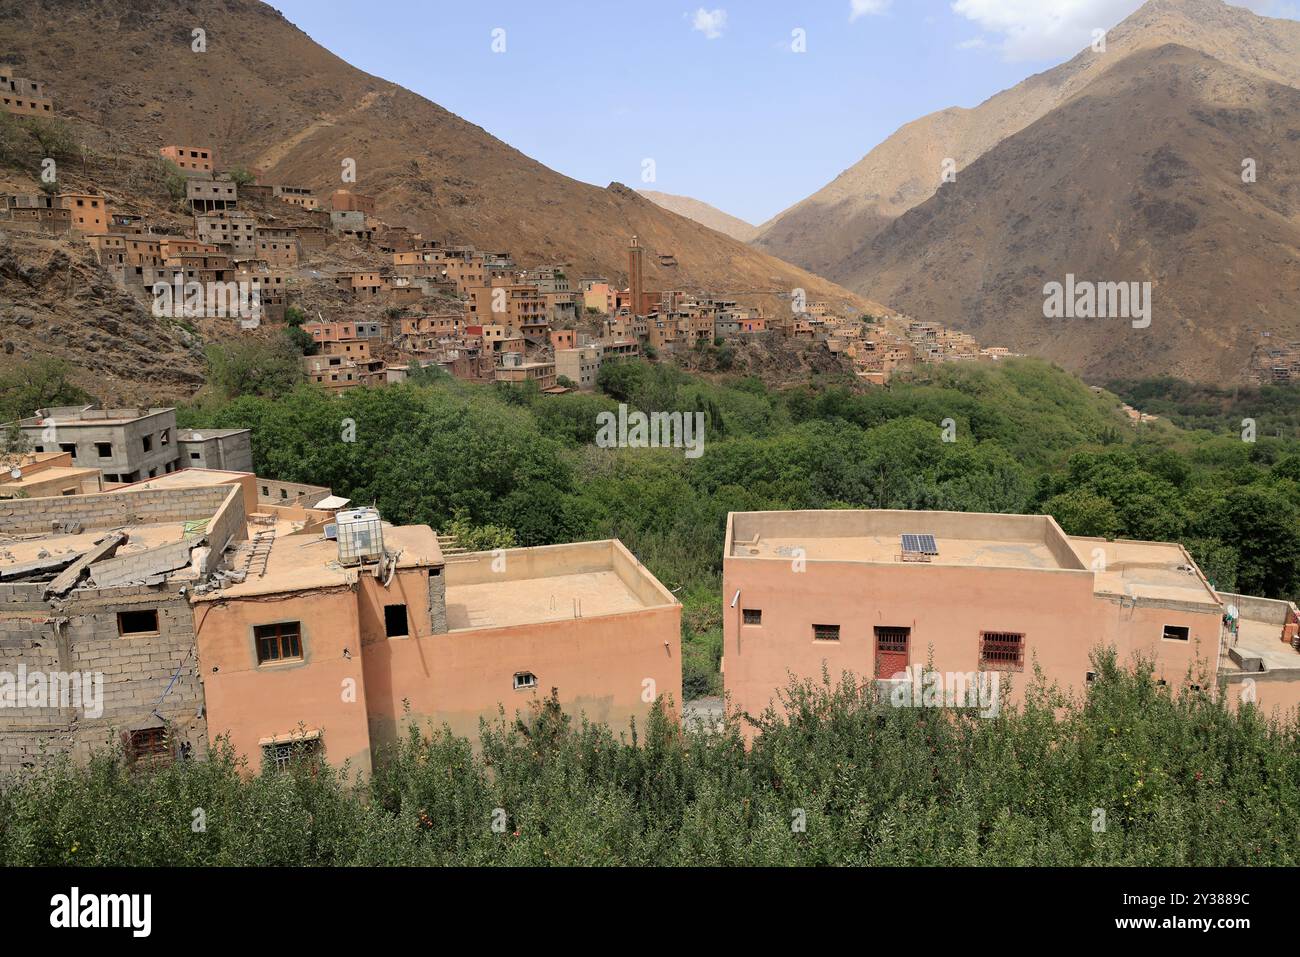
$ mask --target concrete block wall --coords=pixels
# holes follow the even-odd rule
[[[448,630],[445,592],[446,586],[446,580],[445,567],[428,568],[428,593],[430,628],[430,634],[446,634]]]
[[[77,760],[86,760],[93,750],[107,748],[120,741],[123,732],[160,725],[160,718],[170,727],[174,749],[185,745],[197,756],[206,752],[207,734],[192,611],[178,583],[166,586],[75,590],[65,599],[46,603],[38,597],[44,586],[9,586],[8,602],[0,606],[0,671],[16,676],[20,664],[29,671],[102,674],[102,714],[95,718],[74,707],[0,708],[0,773],[34,765],[57,753],[69,753]],[[158,612],[158,633],[133,637],[120,636],[117,613],[147,609]]]
[[[0,503],[0,533],[13,534],[50,533],[52,521],[81,521],[85,531],[116,528],[125,525],[199,520],[213,516],[231,491],[232,486],[220,485],[211,487],[125,490],[86,496],[5,500]]]

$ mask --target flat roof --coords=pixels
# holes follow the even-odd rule
[[[177,488],[208,487],[241,479],[254,473],[190,467],[117,487],[115,491],[134,489]]]
[[[446,591],[447,625],[449,630],[472,629],[575,619],[616,614],[640,610],[646,606],[613,570],[563,574],[540,578],[447,586]]]
[[[1185,550],[1178,544],[1076,537],[1068,537],[1068,542],[1085,566],[1094,569],[1094,593],[1154,601],[1189,603],[1218,608],[1222,603]]]
[[[252,429],[244,428],[233,428],[229,429],[204,429],[196,430],[188,429],[178,430],[177,435],[179,441],[204,441],[215,438],[222,438],[241,433],[250,433]]]
[[[72,427],[87,426],[124,425],[149,417],[176,411],[171,407],[145,409],[111,409],[107,410],[75,407],[58,407],[44,410],[45,414],[26,417],[20,420],[20,426],[31,427],[53,424]]]
[[[1282,640],[1282,625],[1251,618],[1242,618],[1239,622],[1237,641],[1227,640],[1225,650],[1234,649],[1244,657],[1261,659],[1267,672],[1300,670],[1300,654]],[[1225,653],[1221,658],[1221,670],[1236,672],[1241,671],[1240,666]]]
[[[196,602],[309,590],[350,585],[357,581],[359,566],[342,566],[338,560],[338,542],[317,533],[301,533],[302,523],[279,519],[272,524],[249,523],[249,540],[238,543],[226,552],[226,563],[231,569],[241,570],[255,533],[275,530],[276,534],[269,550],[264,574],[257,574],[258,563],[243,582],[229,584],[195,596]],[[402,569],[441,566],[443,559],[436,533],[427,526],[394,526],[383,522],[382,529],[384,548],[390,554],[397,553],[397,568]]]
[[[128,540],[118,548],[115,557],[122,557],[151,548],[181,542],[186,538],[184,521],[171,522],[123,526],[115,529],[97,528],[77,534],[51,534],[16,537],[0,534],[0,572],[11,566],[37,561],[43,551],[51,558],[85,553],[113,530],[127,533]],[[192,567],[167,573],[169,577],[194,577]]]
[[[1070,570],[1085,568],[1064,543],[1064,535],[1051,517],[926,511],[874,510],[819,510],[805,511],[732,513],[729,524],[727,558],[832,561],[892,564],[912,564],[903,558],[902,534],[932,534],[939,552],[915,563],[935,565]]]
[[[20,478],[15,479],[4,473],[0,473],[0,487],[8,487],[38,485],[57,480],[77,478],[99,474],[100,469],[92,467],[62,466],[53,466],[29,471],[24,469]]]
[[[1095,594],[1155,602],[1191,604],[1210,611],[1222,603],[1188,553],[1179,544],[1072,537],[1065,534],[1050,516],[887,510],[825,510],[805,511],[732,513],[728,524],[727,558],[793,560],[800,556],[807,560],[904,564],[901,536],[906,533],[934,535],[938,554],[916,564],[1076,571],[1092,574]]]
[[[454,555],[448,558],[445,587],[448,629],[453,631],[552,622],[624,614],[652,608],[677,606],[677,600],[617,539]]]

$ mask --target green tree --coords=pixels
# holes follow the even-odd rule
[[[39,356],[29,360],[6,360],[0,363],[0,422],[31,416],[35,410],[51,406],[70,405],[89,402],[90,398],[87,393],[71,381],[72,367],[64,360],[49,356]]]
[[[290,391],[302,378],[300,359],[301,353],[293,340],[287,335],[273,337],[269,342],[261,338],[239,338],[208,346],[206,352],[208,367],[208,383],[217,394],[228,399],[244,396],[274,396]]]

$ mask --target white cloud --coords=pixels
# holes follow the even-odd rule
[[[692,28],[704,34],[706,38],[711,40],[721,37],[727,21],[727,11],[722,9],[707,10],[701,7],[696,10],[693,17]]]
[[[890,7],[892,0],[850,0],[850,22],[863,16],[883,14]]]
[[[1091,44],[1093,30],[1111,28],[1142,6],[1143,0],[953,0],[952,11],[972,21],[988,32],[1002,37],[1001,51],[1008,60],[1053,59],[1073,55]],[[1295,0],[1230,0],[1234,5],[1246,7],[1264,15],[1279,16],[1295,16]]]
[[[956,49],[960,50],[981,49],[985,48],[987,45],[985,38],[982,36],[977,36],[960,42],[955,45]]]

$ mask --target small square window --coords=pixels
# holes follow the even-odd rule
[[[105,442],[97,442],[95,445],[98,457],[101,458],[111,458],[113,454],[111,443]]]
[[[406,604],[385,605],[384,610],[386,637],[406,637],[409,633],[407,610]]]
[[[1097,677],[1097,673],[1092,671],[1088,671],[1085,676],[1085,681],[1088,683],[1092,683],[1096,681]]]
[[[1024,663],[1024,635],[1015,633],[981,632],[980,651],[980,663],[982,669],[1001,671],[1023,671]]]
[[[761,625],[762,621],[762,611],[759,609],[742,609],[742,621],[744,625]]]
[[[839,641],[840,637],[840,625],[817,624],[813,624],[813,640],[818,641]]]
[[[75,460],[76,456],[76,447],[75,443],[60,443],[59,447],[62,452],[71,453],[73,459]]]
[[[294,764],[315,759],[321,754],[320,738],[311,738],[304,740],[273,744],[263,746],[263,755],[265,763],[274,765],[276,771],[284,771]]]
[[[276,661],[298,659],[302,659],[301,640],[301,627],[298,621],[255,626],[254,633],[258,664]]]
[[[156,609],[120,612],[117,615],[119,635],[124,637],[140,635],[158,634],[158,614]]]
[[[514,674],[513,683],[514,690],[525,690],[537,687],[537,679],[535,675],[529,672],[523,672]]]
[[[129,760],[134,763],[144,763],[152,765],[168,763],[172,757],[166,729],[160,726],[128,732],[127,751]]]
[[[1164,640],[1179,641],[1187,642],[1190,637],[1190,627],[1165,625],[1162,636]]]

